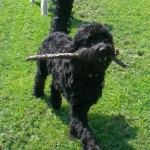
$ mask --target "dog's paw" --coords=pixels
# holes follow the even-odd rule
[[[34,92],[33,95],[34,96],[37,98],[40,98],[44,96],[44,92]]]
[[[51,102],[52,107],[57,110],[59,110],[61,106],[61,103],[53,103]]]
[[[70,131],[70,137],[73,138],[79,138],[75,129],[71,128]]]

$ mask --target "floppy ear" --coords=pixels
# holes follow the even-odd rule
[[[98,39],[101,39],[101,43],[105,38],[108,39],[113,43],[113,38],[111,34],[107,28],[103,25],[100,23],[94,23],[94,22],[90,24],[83,25],[80,27],[75,35],[74,39],[73,40],[73,47],[75,47],[75,49],[79,49],[78,48],[86,45],[86,43],[87,45],[89,41],[88,40],[92,38],[97,38],[98,36]]]
[[[75,49],[79,49],[77,48],[82,47],[82,45],[86,45],[86,43],[89,38],[91,34],[91,24],[85,24],[87,25],[83,25],[78,29],[77,33],[76,33],[74,38],[72,44]]]
[[[77,34],[73,40],[72,45],[74,48],[75,49],[77,50],[78,49],[84,45],[86,45],[87,39],[88,39],[88,35],[86,36],[81,35]]]

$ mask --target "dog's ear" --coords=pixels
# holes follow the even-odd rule
[[[65,50],[66,48],[68,53],[72,53],[76,51],[77,50],[75,46],[74,47],[74,42],[72,40],[69,44],[65,45]]]
[[[89,38],[90,34],[90,24],[85,24],[87,25],[83,25],[78,29],[77,33],[76,33],[72,43],[73,47],[75,47],[75,49],[77,49],[83,45],[85,45],[88,38]]]
[[[103,42],[103,40],[108,39],[112,42],[113,40],[112,36],[106,27],[100,23],[92,23],[90,24],[82,25],[78,30],[73,40],[73,45],[75,48],[76,49],[80,48],[78,47],[86,46],[88,44],[89,40],[89,39],[96,38],[97,38],[101,41],[99,42]]]

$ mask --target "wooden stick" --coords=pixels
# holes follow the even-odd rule
[[[115,57],[110,58],[119,65],[125,68],[126,67],[128,66],[121,61]]]
[[[34,60],[39,60],[54,59],[75,59],[73,58],[79,59],[80,57],[81,56],[77,53],[59,53],[57,54],[46,54],[38,55],[30,56],[26,59],[27,61]],[[112,60],[122,67],[124,67],[125,69],[126,66],[123,62],[115,57],[111,57]]]
[[[78,53],[59,53],[57,54],[46,54],[38,55],[30,56],[26,59],[27,61],[32,60],[38,60],[53,59],[68,59],[79,58],[79,57]]]

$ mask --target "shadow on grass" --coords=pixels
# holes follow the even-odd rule
[[[90,22],[84,21],[76,18],[72,18],[71,21],[71,28],[78,28],[82,25],[92,23]],[[113,29],[113,26],[109,24],[107,24],[107,23],[103,25],[110,31],[114,30]],[[98,23],[100,23],[99,21]]]
[[[55,116],[58,116],[62,122],[63,123],[69,125],[70,118],[69,113],[69,105],[68,107],[66,106],[61,106],[60,110],[56,110],[52,108],[54,107],[51,106],[50,100],[50,96],[44,95],[46,96],[42,97],[42,100],[44,100],[49,108],[53,110],[52,111],[57,115]]]
[[[97,140],[100,146],[103,150],[134,150],[134,148],[130,146],[127,142],[131,139],[136,137],[138,128],[134,127],[134,128],[129,125],[126,120],[124,116],[119,114],[120,115],[113,115],[111,116],[103,115],[95,113],[96,114],[89,114],[88,116],[89,120],[89,124],[91,128],[93,133]],[[59,117],[63,124],[67,124],[69,126],[70,117],[69,114],[69,106],[62,106],[60,110],[54,110],[53,108],[53,111],[57,117]],[[49,97],[47,96],[46,96],[42,98],[44,99],[50,109],[52,109],[52,107],[49,101]]]
[[[35,2],[33,3],[39,7],[41,7],[41,2]],[[48,7],[48,12],[52,12],[50,13],[54,12],[52,11],[52,7],[50,7],[52,6]]]
[[[41,3],[39,2],[34,2],[39,8],[41,5]]]
[[[120,115],[115,115],[109,116],[98,114],[90,114],[89,117],[89,123],[93,133],[99,142],[103,150],[134,150],[134,148],[130,146],[127,142],[129,140],[136,137],[138,128],[134,127],[134,128],[129,125],[126,120],[124,116],[119,114]]]
[[[74,28],[78,28],[82,25],[87,24],[92,22],[89,22],[85,21],[72,17],[71,22],[71,29]],[[112,31],[113,27],[113,26],[106,23],[107,24],[103,24],[109,29],[107,30]],[[48,11],[49,13],[53,13],[53,11],[52,6],[49,6]],[[39,7],[41,7],[41,3],[39,2],[35,2],[35,4]],[[71,15],[74,16],[74,15],[75,14]],[[50,16],[51,16],[51,15],[50,14]]]

